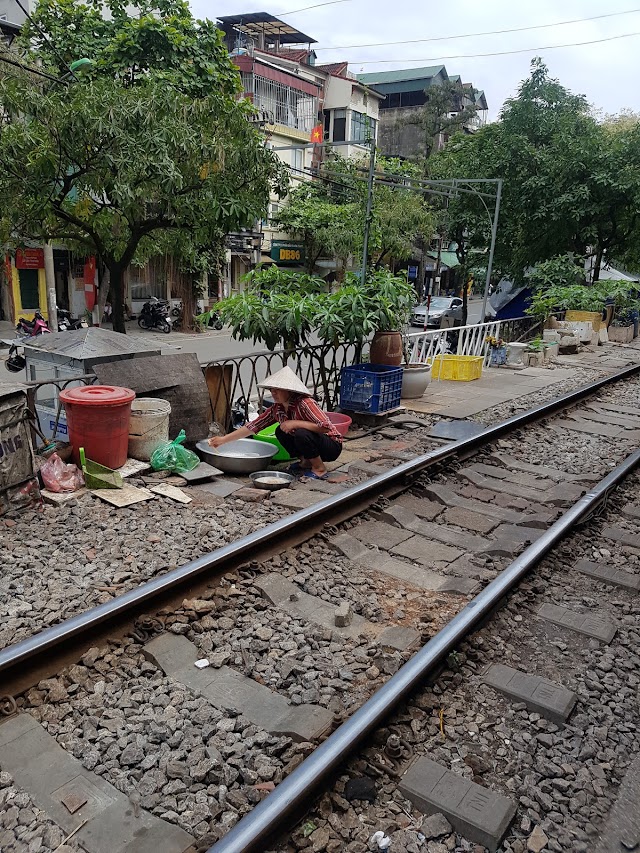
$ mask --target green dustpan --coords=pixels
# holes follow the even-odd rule
[[[124,483],[121,474],[107,467],[95,462],[86,459],[84,449],[80,447],[79,452],[83,474],[87,488],[92,489],[104,489],[123,488]]]

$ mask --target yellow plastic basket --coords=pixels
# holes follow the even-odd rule
[[[594,312],[574,310],[567,310],[565,314],[565,320],[571,322],[591,322],[595,332],[599,331],[602,325],[602,316],[600,312]]]
[[[438,355],[433,359],[432,378],[438,380],[470,381],[481,378],[482,373],[482,368],[484,360],[484,356],[444,355]]]

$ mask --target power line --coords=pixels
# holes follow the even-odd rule
[[[46,34],[34,20],[20,0],[15,0],[15,2],[29,21],[49,46],[53,54],[72,77],[77,80],[76,76],[63,58],[60,55],[55,47]]]
[[[640,32],[633,32],[581,42],[533,47],[506,51],[470,54],[442,56],[435,58],[415,58],[364,60],[354,59],[349,61],[354,65],[358,65],[390,63],[435,63],[442,60],[492,57],[525,53],[536,53],[540,51],[586,46],[638,36]]]
[[[492,31],[467,33],[449,36],[433,37],[421,39],[406,40],[343,46],[315,48],[316,52],[331,50],[348,50],[362,48],[411,44],[455,40],[473,37],[528,31],[597,20],[640,12],[640,8],[616,12],[552,23],[505,29]],[[333,0],[333,2],[341,2],[341,0]]]
[[[52,75],[21,63],[15,60],[9,58],[0,52],[0,61],[12,66],[17,67],[23,70],[50,80],[57,82],[64,82]]]
[[[283,13],[280,13],[279,17],[286,17],[291,15],[325,6],[337,4],[338,3],[349,2],[352,0],[328,0],[328,2],[324,2],[310,6],[305,7],[300,9],[287,12]]]

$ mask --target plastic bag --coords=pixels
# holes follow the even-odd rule
[[[177,473],[193,470],[200,462],[199,457],[193,452],[181,446],[186,439],[186,434],[184,430],[181,430],[178,436],[171,442],[162,443],[153,451],[150,461],[152,468],[157,471],[165,470]]]
[[[84,486],[84,479],[82,473],[75,464],[67,464],[62,461],[55,451],[39,470],[46,488],[53,492],[72,492],[77,490]]]

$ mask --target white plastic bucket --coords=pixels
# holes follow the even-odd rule
[[[169,435],[169,416],[171,412],[171,404],[164,400],[155,398],[137,398],[132,402],[129,433],[128,452],[129,457],[144,461],[149,461],[154,450],[162,443],[168,441]]]

